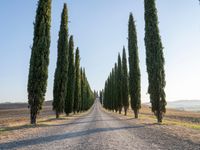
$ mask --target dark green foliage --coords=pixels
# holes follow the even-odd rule
[[[57,64],[55,72],[54,82],[53,97],[53,109],[56,113],[56,118],[59,118],[60,113],[62,113],[64,109],[64,103],[66,96],[67,86],[68,68],[68,46],[68,17],[67,6],[65,3],[64,6],[63,11],[61,17],[61,22],[59,35],[58,44],[58,51]]]
[[[150,95],[150,101],[152,105],[152,111],[153,111],[157,118],[158,122],[162,122],[163,115],[166,111],[166,107],[165,109],[166,104],[165,93],[164,89],[166,84],[165,79],[164,63],[163,48],[161,40],[159,33],[158,23],[157,10],[155,4],[155,0],[145,0],[145,36],[146,56],[146,62],[148,75],[148,79],[149,83],[148,92]]]
[[[81,94],[80,87],[81,89],[80,85],[81,87],[80,83],[81,85],[80,80],[80,59],[79,50],[77,47],[75,57],[75,85],[74,98],[74,102],[73,111],[74,113],[79,111],[79,106],[81,98]]]
[[[113,82],[114,73],[112,68],[112,72],[110,74],[107,83],[108,81],[108,90],[107,88],[108,95],[108,99],[107,108],[110,110],[114,110],[114,102],[113,95],[114,97],[113,93],[114,95],[114,85],[113,87],[114,81]]]
[[[117,89],[116,84],[117,82],[115,80],[115,75],[116,77],[115,70],[113,67],[110,78],[110,98],[111,104],[110,105],[110,109],[114,111],[115,107],[115,101],[117,98]]]
[[[110,101],[111,101],[109,93],[109,86],[110,88],[109,79],[110,81],[109,76],[105,83],[104,91],[103,95],[104,93],[103,98],[104,96],[103,102],[103,106],[107,109],[111,108],[110,107]]]
[[[28,93],[28,100],[30,111],[30,116],[31,124],[36,124],[37,115],[42,108],[42,105],[45,98],[46,89],[47,85],[48,72],[49,58],[50,38],[51,17],[51,0],[40,0],[38,1],[38,5],[34,26],[34,34],[32,50],[30,61],[29,73],[28,80],[28,89],[27,87]]]
[[[89,109],[92,105],[94,101],[94,97],[93,95],[95,94],[93,94],[88,82],[85,72],[85,69],[82,69],[81,85],[81,109],[79,110],[84,111],[85,111]]]
[[[103,95],[103,105],[106,109],[118,111],[119,111],[120,114],[122,110],[122,107],[124,107],[125,115],[127,114],[127,111],[129,107],[129,90],[130,88],[131,106],[134,111],[136,119],[137,117],[138,119],[138,114],[140,107],[141,109],[140,82],[140,75],[139,62],[138,53],[137,38],[135,26],[133,16],[134,15],[130,14],[129,21],[128,43],[129,57],[129,61],[130,73],[128,77],[127,60],[126,55],[125,48],[123,48],[122,61],[119,53],[118,57],[118,61],[115,65],[107,80],[106,81],[104,90]]]
[[[73,110],[74,99],[74,95],[75,79],[75,73],[74,56],[74,47],[73,36],[70,36],[69,43],[69,54],[68,61],[69,59],[68,74],[68,79],[67,88],[67,92],[65,100],[65,110],[64,108],[66,115],[69,115]]]
[[[80,68],[80,59],[79,50],[77,47],[75,57],[75,87],[74,96],[73,111],[74,113],[88,110],[93,104],[94,102],[95,96],[95,92],[93,93],[91,89],[85,73],[85,69]]]
[[[131,108],[133,109],[135,116],[135,118],[138,118],[138,114],[139,110],[141,107],[141,97],[140,76],[139,61],[138,54],[137,37],[135,25],[134,21],[133,16],[131,13],[129,17],[128,34],[128,42],[129,60],[129,87],[131,102]]]
[[[83,70],[81,67],[80,72],[80,79],[81,87],[80,85],[81,89],[80,87],[81,98],[79,106],[79,110],[82,111],[83,109],[84,102],[85,96],[85,82],[83,74]]]
[[[114,104],[114,110],[117,112],[119,110],[117,101],[118,97],[118,93],[117,95],[118,89],[118,75],[117,77],[118,71],[118,67],[116,62],[114,68],[114,73],[113,77],[114,83],[113,87],[114,95],[113,100],[114,100],[113,104],[114,102],[113,106]]]
[[[103,98],[104,96],[103,103],[104,101],[103,105],[105,108],[110,110],[110,101],[111,101],[110,97],[109,93],[110,95],[109,91],[110,87],[110,83],[109,80],[111,79],[108,78],[105,83],[104,94]]]
[[[118,58],[118,62],[117,77],[117,103],[119,112],[121,115],[122,106],[123,108],[122,100],[123,96],[122,98],[122,66],[121,57],[119,53]]]
[[[118,88],[120,85],[119,81],[118,80],[119,76],[118,75],[118,67],[116,63],[115,64],[115,65],[107,80],[106,79],[104,90],[101,91],[103,91],[102,95],[103,99],[102,98],[103,106],[103,107],[109,110],[115,111],[114,110],[117,112],[122,106],[120,104],[120,100],[121,102],[122,103],[121,99],[118,98],[119,94],[117,93],[119,92],[121,93]]]
[[[99,94],[100,96],[99,95],[100,103],[103,104],[103,90],[99,92]]]
[[[126,55],[125,48],[123,48],[122,59],[122,100],[124,101],[122,101],[125,113],[126,116],[127,114],[127,110],[129,106],[129,100],[128,85],[128,77],[127,64],[127,60]]]

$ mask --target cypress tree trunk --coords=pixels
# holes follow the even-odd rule
[[[141,95],[140,90],[141,92],[140,83],[140,73],[139,62],[138,53],[137,38],[135,25],[134,21],[133,16],[134,15],[130,14],[129,19],[128,40],[128,44],[129,58],[129,88],[131,100],[131,107],[133,111],[134,109],[135,118],[138,118],[138,114],[139,110],[141,107]]]
[[[122,60],[122,92],[123,102],[122,100],[124,109],[125,112],[125,115],[127,115],[127,110],[129,106],[128,90],[128,77],[127,64],[127,60],[126,56],[125,47],[123,47]]]
[[[127,109],[124,109],[124,113],[125,112],[124,114],[126,117],[127,113]]]
[[[37,114],[36,114],[34,109],[33,108],[32,106],[30,109],[30,123],[32,124],[36,124],[36,120]]]
[[[166,107],[165,93],[164,89],[166,84],[165,79],[164,62],[163,49],[161,39],[159,34],[158,21],[157,12],[155,4],[155,0],[145,0],[145,36],[146,56],[146,62],[148,75],[148,79],[149,83],[148,92],[150,95],[150,101],[152,105],[152,110],[157,118],[157,122],[162,122],[163,115],[166,111],[165,105]]]
[[[73,112],[75,113],[79,111],[80,97],[80,59],[79,50],[77,47],[75,57],[75,86],[74,97],[74,101]]]
[[[28,88],[27,86],[28,94],[28,100],[30,111],[30,123],[32,124],[36,124],[36,122],[37,116],[41,109],[42,109],[42,105],[45,98],[46,89],[47,85],[48,72],[49,58],[50,38],[51,15],[51,0],[39,0],[38,3],[38,8],[37,8],[35,21],[34,28],[34,34],[32,50],[31,54],[29,71],[28,82]]]
[[[65,109],[64,109],[67,116],[73,111],[74,98],[74,94],[75,78],[75,74],[74,57],[74,47],[73,36],[70,36],[69,45],[69,56],[68,61],[69,59],[68,74],[68,79],[67,88],[67,92],[65,100]]]
[[[56,112],[56,119],[58,119],[60,115],[60,113],[58,112]]]
[[[135,116],[136,120],[138,117],[139,110],[137,109],[133,109]]]
[[[58,118],[60,113],[62,113],[64,109],[64,103],[66,95],[67,87],[68,69],[68,29],[68,21],[67,6],[65,3],[64,6],[61,17],[61,22],[59,35],[58,44],[58,51],[57,64],[55,72],[54,84],[53,95],[53,109],[56,113],[56,118]]]

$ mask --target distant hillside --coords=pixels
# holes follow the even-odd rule
[[[200,112],[200,100],[179,100],[177,101],[168,101],[167,104],[167,108],[170,108],[180,110],[187,111]],[[145,103],[145,104],[150,106],[152,104],[148,103]]]
[[[167,104],[167,108],[172,108],[180,110],[191,111],[196,111],[200,112],[200,100],[179,100],[181,101],[168,102]]]

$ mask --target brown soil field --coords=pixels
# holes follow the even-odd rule
[[[28,104],[26,103],[9,103],[5,104],[0,104],[0,128],[2,128],[16,126],[27,124],[29,124],[29,111]],[[164,121],[170,122],[176,124],[185,125],[183,126],[190,127],[200,129],[200,113],[194,112],[183,111],[172,109],[167,109],[167,112],[164,117]],[[40,113],[38,117],[38,119],[43,120],[51,118],[55,118],[54,113],[52,110],[52,101],[46,101],[43,106],[43,108]],[[142,105],[142,107],[140,110],[140,115],[139,117],[144,119],[144,122],[156,122],[156,120],[152,112],[150,107],[146,105]],[[130,108],[129,111],[128,115],[133,116],[133,112]]]
[[[30,123],[29,122],[29,111],[28,104],[26,103],[8,103],[4,104],[0,104],[0,128],[10,127],[13,126],[17,126]],[[52,110],[52,102],[50,101],[48,101],[44,103],[43,108],[38,117],[38,119],[45,119],[50,117],[54,115],[54,112]]]

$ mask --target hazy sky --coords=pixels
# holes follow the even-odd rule
[[[58,34],[60,23],[60,17],[64,2],[67,2],[69,11],[69,32],[74,35],[75,42],[75,46],[79,46],[81,57],[81,65],[85,67],[88,78],[92,89],[100,90],[104,87],[104,83],[112,68],[117,60],[118,52],[121,52],[123,45],[127,46],[128,17],[131,11],[135,18],[138,37],[138,41],[141,73],[142,75],[142,101],[148,101],[147,88],[148,83],[145,62],[144,29],[144,4],[143,0],[52,0],[52,16],[51,39],[50,59],[48,85],[46,99],[52,99],[52,90],[57,54],[57,46]],[[167,84],[166,89],[167,101],[183,99],[200,99],[200,18],[200,6],[198,0],[157,0],[157,5],[159,21],[159,26],[163,44],[166,63],[165,67],[166,73],[166,80]],[[38,0],[1,0],[0,3],[0,90],[0,102],[11,102],[18,101],[22,102],[27,101],[27,81],[29,64],[33,34],[33,24]]]

